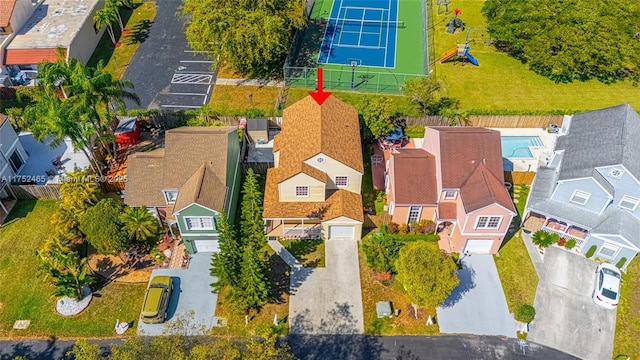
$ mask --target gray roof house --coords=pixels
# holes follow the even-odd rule
[[[545,165],[539,168],[531,188],[525,212],[527,218],[525,225],[538,222],[543,230],[559,233],[563,238],[576,240],[574,251],[585,255],[591,248],[596,249],[592,256],[615,264],[624,269],[640,249],[640,117],[630,105],[625,104],[570,116],[566,116],[552,156]]]

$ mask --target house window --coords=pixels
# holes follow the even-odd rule
[[[599,255],[609,258],[613,258],[617,254],[620,249],[620,247],[616,245],[608,243],[604,243],[598,252]]]
[[[632,197],[626,196],[624,196],[620,202],[619,207],[632,211],[636,211],[635,210],[640,202],[640,200],[637,199]]]
[[[215,229],[213,217],[211,216],[185,216],[184,220],[187,230],[213,230]]]
[[[478,229],[498,229],[500,225],[502,218],[501,216],[479,216],[477,220],[475,228]]]
[[[416,222],[418,221],[420,217],[421,207],[417,206],[411,206],[409,211],[407,223]]]
[[[295,193],[296,197],[308,197],[309,195],[309,186],[296,186],[295,191]]]
[[[339,187],[346,187],[348,184],[348,177],[346,176],[336,176],[335,181],[336,186]]]
[[[588,201],[591,195],[591,194],[582,191],[576,190],[571,197],[570,201],[577,204],[581,205],[585,205]]]
[[[24,163],[18,151],[14,151],[12,155],[9,157],[9,161],[12,168],[15,173],[16,173],[21,169],[24,164]]]
[[[165,199],[168,204],[175,203],[178,195],[178,191],[174,190],[170,190],[168,191],[164,191],[165,197]]]
[[[444,199],[447,200],[451,200],[456,198],[457,192],[458,191],[452,190],[446,190],[444,193]]]

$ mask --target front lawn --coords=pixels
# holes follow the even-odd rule
[[[59,203],[51,200],[33,201],[21,200],[16,204],[5,223],[0,229],[0,295],[0,337],[98,337],[113,336],[116,318],[122,321],[137,321],[146,285],[110,284],[99,290],[87,309],[77,316],[66,318],[59,316],[55,311],[55,299],[52,295],[54,288],[50,280],[45,282],[37,272],[38,264],[35,253],[44,243],[52,228],[50,218]],[[12,326],[16,320],[32,320],[27,330],[13,330]]]
[[[523,240],[518,234],[509,239],[499,252],[499,256],[494,256],[495,261],[510,312],[517,314],[518,307],[525,304],[533,305],[538,281],[538,277],[532,262],[531,261]]]
[[[622,277],[623,281],[621,287],[620,301],[617,310],[616,329],[614,343],[614,359],[620,356],[624,359],[630,358],[635,359],[640,357],[640,317],[640,259],[635,259],[629,265],[626,272]]]
[[[277,97],[280,92],[280,87],[267,87],[232,85],[215,85],[209,107],[218,114],[226,116],[275,116],[278,111],[275,109]]]
[[[210,333],[214,335],[237,337],[243,337],[264,336],[269,334],[286,335],[288,332],[288,312],[290,284],[290,270],[288,266],[277,254],[270,250],[271,277],[272,291],[272,301],[266,305],[258,312],[251,312],[248,318],[249,322],[245,323],[245,317],[244,313],[229,297],[229,290],[227,289],[219,293],[216,307],[215,316],[226,321],[227,325],[223,327],[213,327]],[[274,327],[274,317],[277,315],[278,325]]]
[[[323,240],[280,240],[281,244],[305,267],[325,267],[325,244]]]
[[[398,281],[394,281],[387,287],[374,278],[373,270],[367,264],[366,256],[360,247],[359,250],[359,259],[361,286],[362,291],[365,333],[377,335],[416,335],[420,334],[429,335],[435,335],[439,334],[439,329],[437,325],[426,326],[427,319],[430,314],[433,318],[436,314],[435,308],[418,308],[418,320],[413,315],[413,308],[407,298],[403,293],[402,285]],[[397,317],[378,319],[376,311],[376,303],[380,301],[390,301],[394,309],[400,309],[400,315]],[[438,243],[432,243],[436,248]]]

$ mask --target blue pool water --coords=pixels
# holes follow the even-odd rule
[[[538,136],[502,136],[501,139],[502,154],[503,158],[533,158],[533,156],[529,148],[529,147],[534,146],[543,146],[543,142],[541,140]]]

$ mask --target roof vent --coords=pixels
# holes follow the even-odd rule
[[[623,174],[623,170],[617,168],[613,168],[609,173],[609,176],[614,178],[619,179],[621,178]]]
[[[325,161],[324,157],[319,157],[315,160],[319,163],[324,163]]]

